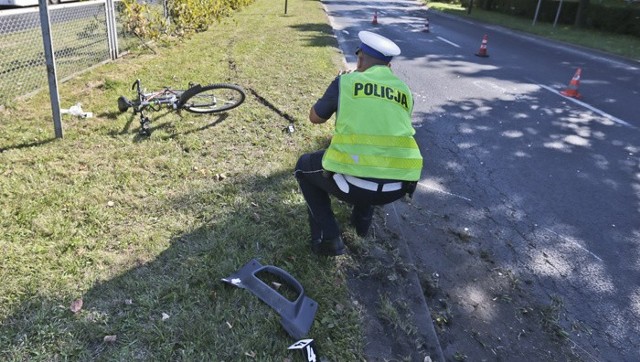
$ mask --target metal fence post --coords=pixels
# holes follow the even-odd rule
[[[563,2],[563,0],[560,0],[557,11],[555,19],[553,25],[554,29],[556,26],[560,15]]]
[[[109,47],[109,51],[111,60],[117,59],[119,55],[118,43],[116,23],[115,8],[113,0],[106,0],[105,5],[106,24],[107,30],[107,35]]]
[[[170,0],[163,0],[163,14],[164,18],[167,22],[167,24],[168,26],[171,22],[170,14],[169,10],[169,6],[168,1]]]
[[[53,50],[50,21],[47,0],[39,0],[39,9],[45,56],[46,60],[46,67],[48,79],[53,120],[54,124],[55,136],[57,138],[63,138],[63,132],[61,118],[60,105],[57,80],[55,57]]]
[[[538,0],[538,3],[535,12],[532,24],[532,26],[535,26],[538,16],[542,0]]]

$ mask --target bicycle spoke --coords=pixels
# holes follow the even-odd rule
[[[245,100],[245,95],[242,89],[238,86],[225,84],[217,84],[203,87],[200,91],[187,98],[183,107],[190,112],[201,113],[211,113],[220,112],[234,108],[241,104]]]

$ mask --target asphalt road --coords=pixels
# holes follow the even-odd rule
[[[41,23],[39,9],[36,5],[31,7],[17,8],[4,8],[0,7],[0,35],[6,35],[17,32],[23,32],[29,30],[40,29]],[[103,4],[85,4],[60,4],[48,6],[51,25],[77,21],[83,19],[94,20],[100,16],[104,17],[104,8]]]
[[[491,292],[480,290],[473,280],[459,280],[467,261],[458,255],[456,270],[440,270],[452,264],[433,259],[433,251],[443,244],[431,237],[433,229],[448,229],[474,242],[474,250],[531,284],[532,297],[543,303],[554,300],[562,304],[563,318],[558,322],[569,332],[570,339],[587,359],[610,361],[640,361],[640,129],[640,64],[588,50],[543,40],[493,26],[474,23],[430,11],[414,1],[323,1],[347,61],[354,62],[358,30],[371,30],[396,40],[403,53],[393,61],[392,69],[411,86],[415,97],[414,122],[426,165],[413,203],[419,206],[423,220],[412,220],[410,235],[423,235],[407,240],[414,259],[424,270],[438,270],[455,284],[458,296],[483,305]],[[579,86],[580,100],[561,96],[558,92],[565,89],[578,68],[583,71]],[[488,35],[487,58],[477,57],[483,35]],[[430,32],[424,33],[428,16]],[[377,10],[377,25],[371,24]]]

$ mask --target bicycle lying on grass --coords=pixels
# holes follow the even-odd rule
[[[123,96],[118,97],[118,108],[120,112],[125,112],[131,107],[134,114],[140,113],[140,134],[146,136],[150,135],[151,131],[150,125],[151,121],[143,112],[147,110],[158,111],[162,108],[166,108],[178,111],[183,109],[189,112],[202,114],[223,112],[235,108],[244,102],[246,96],[244,90],[238,85],[223,83],[213,84],[204,86],[190,83],[187,90],[177,90],[167,87],[158,91],[148,92],[142,89],[141,82],[138,78],[131,87],[137,91],[137,99],[130,100]]]

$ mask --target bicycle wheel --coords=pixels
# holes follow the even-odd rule
[[[190,112],[197,113],[214,113],[226,111],[235,108],[244,102],[246,96],[244,90],[239,86],[232,84],[220,83],[206,86],[195,86],[184,92],[180,98],[179,104],[179,108],[183,108]]]

